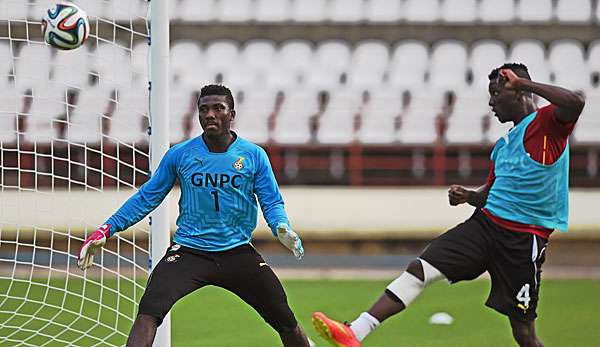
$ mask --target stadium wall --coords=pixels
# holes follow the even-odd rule
[[[472,213],[472,207],[466,206],[450,207],[447,202],[446,188],[419,187],[413,188],[287,187],[282,190],[292,225],[306,238],[316,239],[333,237],[386,239],[419,238],[428,239],[463,221]],[[0,212],[3,222],[1,233],[15,232],[18,225],[22,233],[30,227],[66,230],[70,227],[72,232],[80,233],[87,229],[92,230],[103,222],[133,193],[129,190],[101,192],[89,191],[60,191],[37,193],[3,191],[0,201]],[[555,238],[600,239],[600,219],[596,205],[600,198],[600,189],[573,189],[570,195],[570,232],[566,234],[556,232]],[[168,197],[171,220],[171,230],[175,231],[175,220],[178,214],[179,189],[174,189]],[[261,216],[255,236],[262,239],[271,237]],[[30,210],[41,211],[47,209],[48,213],[30,214]],[[56,206],[61,206],[59,214]],[[148,223],[146,219],[140,223]]]

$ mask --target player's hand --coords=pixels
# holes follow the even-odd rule
[[[97,249],[102,247],[106,244],[106,240],[110,237],[110,232],[111,224],[104,224],[96,230],[86,239],[81,248],[79,252],[77,265],[81,270],[85,270],[91,266],[93,262],[93,257],[96,250]]]
[[[512,70],[508,69],[501,69],[499,72],[499,81],[501,85],[503,82],[503,87],[507,89],[514,90],[516,90],[520,88],[522,79],[513,72]]]
[[[282,223],[277,226],[277,236],[280,242],[286,247],[293,252],[294,256],[299,260],[304,256],[304,251],[301,240],[297,233],[292,230],[287,224]]]
[[[468,202],[468,200],[472,191],[469,190],[461,186],[457,185],[453,185],[449,188],[448,192],[449,202],[451,206],[455,206]]]

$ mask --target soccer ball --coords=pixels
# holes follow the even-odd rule
[[[69,50],[77,48],[83,44],[88,37],[90,31],[89,20],[86,13],[76,5],[71,3],[58,3],[52,8],[48,9],[42,21],[42,31],[45,41],[49,44],[57,48],[65,50]]]

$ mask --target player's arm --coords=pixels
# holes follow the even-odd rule
[[[530,92],[538,95],[544,98],[556,106],[555,115],[556,119],[564,124],[576,122],[583,109],[585,104],[585,100],[582,94],[577,92],[560,87],[541,83],[518,77],[512,70],[506,69],[500,70],[500,76],[506,80],[505,84],[505,88]]]
[[[266,153],[263,149],[259,149],[257,160],[257,171],[255,177],[255,184],[254,191],[260,204],[264,217],[274,236],[278,237],[279,241],[285,246],[292,251],[295,257],[300,259],[304,256],[304,251],[301,240],[297,233],[292,230],[284,207],[284,202],[274,175],[273,171]]]
[[[474,190],[470,190],[464,187],[457,185],[452,185],[448,191],[449,202],[451,206],[455,206],[466,203],[478,208],[482,208],[485,206],[489,192],[495,180],[494,162],[492,162],[490,166],[490,170],[488,175],[486,184],[483,185]]]
[[[147,182],[132,196],[100,227],[85,240],[80,250],[78,258],[78,265],[83,271],[92,265],[94,252],[105,244],[107,239],[115,233],[119,231],[125,230],[141,220],[159,205],[164,199],[173,186],[176,178],[176,171],[173,152],[169,151],[161,161],[157,170]]]

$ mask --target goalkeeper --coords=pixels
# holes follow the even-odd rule
[[[229,128],[236,115],[233,96],[228,88],[220,85],[208,85],[202,88],[198,102],[200,124],[204,131],[202,135],[174,146],[166,153],[155,173],[127,202],[84,242],[79,254],[78,265],[83,271],[92,265],[94,251],[105,244],[107,238],[115,233],[126,229],[141,220],[162,202],[178,178],[181,189],[177,226],[172,245],[154,269],[139,305],[139,310],[128,339],[127,346],[151,346],[158,326],[177,300],[206,285],[218,286],[233,292],[256,310],[268,324],[278,332],[284,347],[309,347],[308,339],[296,320],[288,304],[286,295],[280,281],[251,243],[251,236],[257,221],[257,198],[269,227],[282,244],[291,250],[296,258],[301,259],[304,252],[300,238],[290,227],[280,192],[266,153],[262,148],[241,138]]]

